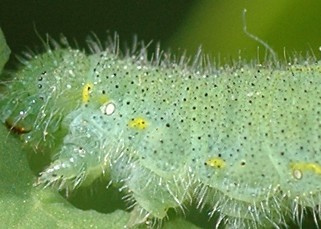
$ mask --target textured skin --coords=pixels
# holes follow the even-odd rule
[[[302,216],[301,207],[312,207],[316,216],[320,215],[320,210],[316,205],[320,202],[321,178],[321,69],[320,63],[298,64],[280,67],[262,66],[251,67],[247,65],[228,67],[213,71],[208,70],[198,71],[180,64],[157,60],[151,63],[146,60],[144,52],[135,56],[120,57],[112,51],[105,51],[87,56],[79,51],[58,49],[30,59],[14,76],[14,80],[8,84],[8,91],[1,103],[1,119],[14,131],[19,132],[26,143],[39,151],[55,151],[52,164],[41,173],[37,183],[70,189],[89,183],[103,173],[110,174],[112,182],[122,184],[131,196],[140,217],[129,222],[129,226],[143,222],[149,218],[164,219],[169,208],[184,208],[185,202],[196,201],[199,207],[209,207],[211,214],[220,210],[222,220],[229,218],[226,222],[232,228],[259,227],[263,225],[280,225],[288,214],[300,221]]]

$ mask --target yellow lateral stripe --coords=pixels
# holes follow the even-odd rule
[[[291,163],[290,167],[291,167],[292,170],[298,170],[305,171],[309,170],[317,174],[321,174],[321,166],[315,163],[299,162],[295,163]]]
[[[83,88],[82,93],[82,99],[83,103],[87,103],[89,101],[90,95],[90,91],[92,90],[93,86],[93,84],[91,83],[86,83]]]
[[[135,129],[142,130],[146,128],[147,128],[148,124],[147,120],[143,118],[139,117],[137,118],[133,118],[133,119],[129,121],[128,126]]]
[[[211,167],[218,168],[218,169],[226,167],[225,166],[225,161],[223,159],[216,157],[211,157],[213,158],[209,158],[205,163],[205,165],[207,165]]]

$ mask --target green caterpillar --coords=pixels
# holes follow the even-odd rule
[[[130,195],[134,203],[133,216],[127,226],[132,226],[153,219],[164,219],[169,208],[184,209],[186,203],[195,202],[199,208],[209,209],[209,217],[220,211],[220,218],[216,226],[223,222],[231,228],[255,228],[266,226],[286,225],[288,216],[301,223],[304,209],[311,208],[316,220],[320,217],[321,170],[321,64],[315,61],[301,61],[287,65],[250,65],[241,63],[216,69],[210,66],[205,67],[199,54],[191,67],[186,61],[176,62],[156,51],[154,60],[147,60],[146,49],[120,55],[116,41],[103,50],[91,41],[90,46],[92,51],[90,55],[68,47],[47,48],[47,52],[32,57],[24,62],[20,69],[12,74],[13,80],[5,83],[8,88],[1,97],[0,106],[1,121],[13,132],[18,132],[26,145],[33,147],[38,152],[54,152],[51,164],[39,175],[38,184],[71,190],[83,185],[90,185],[91,181],[104,174],[109,174],[112,182],[122,186]]]

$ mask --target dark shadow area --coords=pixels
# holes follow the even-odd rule
[[[7,42],[13,53],[18,54],[27,47],[32,48],[41,44],[40,38],[37,36],[37,32],[43,38],[47,33],[57,41],[62,33],[65,36],[70,40],[75,40],[81,48],[85,43],[85,38],[93,31],[101,41],[106,39],[108,30],[112,34],[117,31],[122,41],[128,41],[130,44],[136,34],[139,40],[143,40],[147,43],[153,39],[153,44],[170,38],[184,20],[193,4],[196,0],[166,0],[162,1],[154,0],[126,0],[121,1],[117,0],[101,0],[63,1],[37,0],[29,1],[17,0],[13,1],[7,0],[0,1],[0,25],[6,37]]]

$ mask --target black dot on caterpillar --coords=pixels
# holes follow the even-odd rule
[[[301,209],[311,209],[317,221],[321,211],[317,206],[320,201],[321,151],[320,140],[321,68],[319,62],[309,60],[276,67],[273,61],[259,65],[241,64],[214,69],[210,66],[204,67],[199,53],[191,67],[184,61],[176,62],[160,52],[155,54],[156,59],[148,61],[145,48],[122,55],[115,45],[118,41],[101,50],[92,40],[89,45],[92,51],[88,54],[70,47],[47,48],[47,52],[33,56],[16,72],[11,73],[14,79],[7,83],[8,91],[2,97],[0,109],[2,122],[21,135],[22,139],[37,150],[40,146],[55,152],[52,162],[39,176],[37,184],[71,190],[83,185],[92,185],[91,181],[103,174],[108,174],[113,182],[126,190],[134,207],[132,217],[129,226],[155,219],[163,220],[170,208],[183,210],[188,202],[194,202],[201,208],[208,208],[210,216],[216,212],[221,214],[218,224],[226,218],[226,224],[235,228],[257,228],[261,226],[273,226],[288,223],[285,218],[289,217],[301,222]]]

